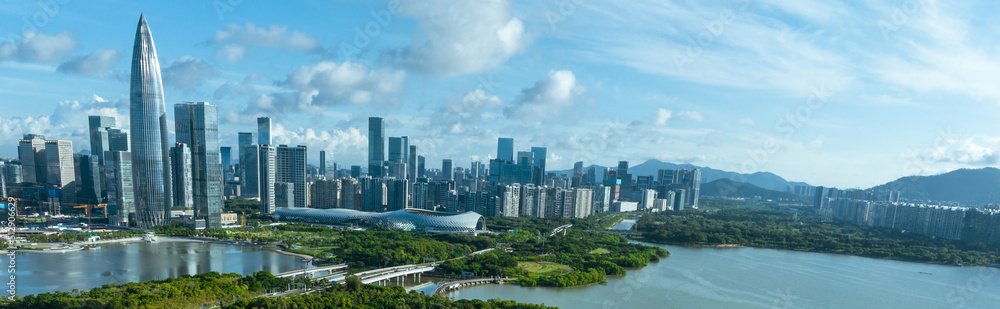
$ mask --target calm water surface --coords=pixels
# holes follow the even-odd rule
[[[485,299],[498,298],[558,306],[562,308],[1000,308],[1000,269],[979,267],[954,267],[883,260],[849,256],[750,248],[721,249],[662,246],[671,252],[670,257],[641,269],[629,271],[626,277],[609,278],[607,284],[570,288],[524,288],[513,285],[485,285],[463,289],[446,295],[459,299]],[[432,294],[435,283],[418,290]],[[615,227],[626,229],[635,222],[629,221]]]
[[[263,269],[275,273],[309,267],[307,263],[300,258],[258,248],[214,243],[161,241],[157,243],[136,243],[113,245],[75,252],[57,253],[18,253],[16,257],[17,294],[21,296],[46,292],[84,290],[115,282],[135,282],[164,279],[183,275],[210,272],[249,274]]]

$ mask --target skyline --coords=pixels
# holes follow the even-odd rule
[[[368,116],[385,118],[385,137],[406,136],[430,162],[454,159],[455,166],[468,167],[471,161],[488,161],[499,137],[514,138],[514,152],[546,146],[548,170],[569,170],[575,161],[612,167],[622,159],[637,164],[652,159],[740,172],[770,171],[791,181],[845,188],[874,186],[904,176],[997,165],[1000,134],[991,121],[998,95],[989,88],[998,62],[987,53],[997,42],[983,34],[991,23],[972,13],[987,8],[919,1],[917,8],[811,3],[631,3],[625,8],[616,4],[563,2],[563,11],[557,3],[489,3],[422,6],[403,2],[398,13],[381,14],[389,3],[294,3],[265,8],[247,2],[227,9],[199,3],[190,7],[153,3],[84,6],[74,2],[41,8],[37,3],[16,4],[0,9],[0,68],[6,88],[0,90],[0,157],[15,157],[17,140],[27,132],[73,141],[75,153],[88,148],[87,115],[116,116],[120,125],[126,122],[128,33],[136,13],[148,13],[156,26],[167,104],[206,101],[219,106],[221,146],[237,146],[237,132],[253,132],[257,116],[271,116],[274,144],[308,145],[313,166],[319,149],[344,167],[366,164]],[[9,41],[27,22],[37,33]],[[372,24],[378,35],[356,35]],[[31,20],[40,12],[48,16],[43,25]],[[172,111],[167,109],[168,128],[174,128]],[[906,20],[893,19],[899,11]]]

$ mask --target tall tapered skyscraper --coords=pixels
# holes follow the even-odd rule
[[[160,68],[153,40],[145,18],[142,14],[138,23],[134,44],[130,84],[130,122],[132,134],[131,144],[133,187],[134,185],[137,227],[148,228],[169,223],[172,200],[172,182],[167,137],[167,123]]]

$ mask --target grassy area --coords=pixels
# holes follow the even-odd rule
[[[50,247],[53,245],[49,244],[24,244],[26,245],[21,245],[21,247],[26,248],[43,248]]]
[[[592,250],[588,253],[593,254],[608,254],[610,251],[604,248],[598,248],[593,250]]]
[[[540,275],[541,276],[548,276],[559,275],[565,273],[571,272],[574,270],[568,266],[560,264],[547,262],[518,262],[518,266],[528,272]]]

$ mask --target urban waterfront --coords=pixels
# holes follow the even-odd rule
[[[121,283],[157,280],[184,275],[210,272],[250,274],[261,269],[275,273],[310,267],[300,258],[250,246],[240,246],[207,242],[164,241],[156,243],[134,243],[104,246],[81,251],[58,253],[17,253],[17,294],[23,296],[47,292],[62,291],[69,292],[74,289],[85,290],[115,282]]]

